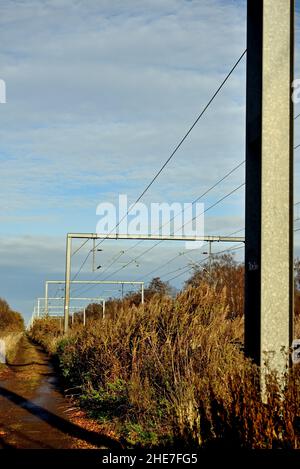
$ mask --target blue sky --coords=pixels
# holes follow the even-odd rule
[[[128,194],[129,201],[133,202],[169,155],[245,47],[246,37],[246,2],[219,0],[113,0],[40,0],[14,1],[2,0],[0,8],[0,77],[7,82],[7,103],[0,106],[0,158],[1,170],[0,255],[1,295],[28,317],[35,297],[42,296],[44,280],[63,278],[65,238],[67,232],[94,232],[97,224],[96,207],[101,202],[116,202],[119,194]],[[245,86],[245,59],[202,120],[163,173],[143,198],[143,202],[185,202],[193,200],[244,158]],[[208,212],[205,221],[206,234],[227,234],[244,226],[244,191],[240,190],[223,204]],[[145,273],[165,263],[184,248],[167,242],[143,257],[138,268],[132,265],[121,274],[123,279],[141,279]],[[245,171],[241,168],[204,199],[206,208],[243,181]],[[122,250],[133,245],[106,241],[99,261],[104,267]],[[181,257],[156,274],[168,279],[167,273],[187,263]],[[87,245],[72,259],[75,272],[91,246]],[[125,261],[143,252],[149,246],[144,243],[124,257]],[[94,278],[89,261],[82,272],[81,278]],[[196,259],[201,259],[201,252],[190,253]],[[182,276],[174,282],[177,287],[186,277]],[[227,246],[214,247],[217,252]],[[122,265],[114,264],[112,271]]]

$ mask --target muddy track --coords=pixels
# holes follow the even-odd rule
[[[58,384],[57,376],[49,358],[40,347],[34,345],[24,336],[20,341],[15,359],[0,374],[0,448],[61,449],[66,449],[82,447],[93,448],[118,448],[119,444],[115,440],[83,427],[72,421],[72,404],[63,394]]]

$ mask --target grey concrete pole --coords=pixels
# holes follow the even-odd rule
[[[65,291],[64,312],[64,333],[65,335],[68,331],[69,314],[70,292],[70,285],[71,263],[71,258],[72,240],[71,236],[67,235],[66,244],[66,260],[65,281]]]
[[[245,249],[245,351],[258,365],[262,366],[262,378],[266,370],[265,363],[268,358],[270,368],[281,374],[286,370],[288,352],[292,339],[293,309],[293,106],[291,98],[293,74],[294,22],[294,2],[290,0],[248,0],[247,25],[247,85],[246,120],[246,226]]]

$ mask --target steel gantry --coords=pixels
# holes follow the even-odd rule
[[[93,240],[97,239],[132,240],[146,240],[167,241],[210,242],[244,242],[244,237],[220,236],[195,236],[173,235],[169,236],[165,235],[129,234],[110,234],[88,233],[68,233],[66,239],[66,258],[65,281],[64,280],[65,288],[64,321],[64,333],[68,332],[69,316],[70,294],[70,285],[74,283],[86,283],[95,284],[99,283],[116,284],[142,284],[142,304],[144,301],[144,282],[116,281],[81,281],[71,280],[71,268],[72,246],[72,239],[89,239]]]

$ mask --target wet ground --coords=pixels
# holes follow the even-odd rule
[[[118,446],[115,440],[79,425],[72,418],[72,404],[70,400],[65,398],[60,388],[56,374],[49,358],[40,347],[34,345],[24,336],[20,341],[15,359],[7,366],[0,368],[0,448],[60,449],[81,448],[113,448]]]

